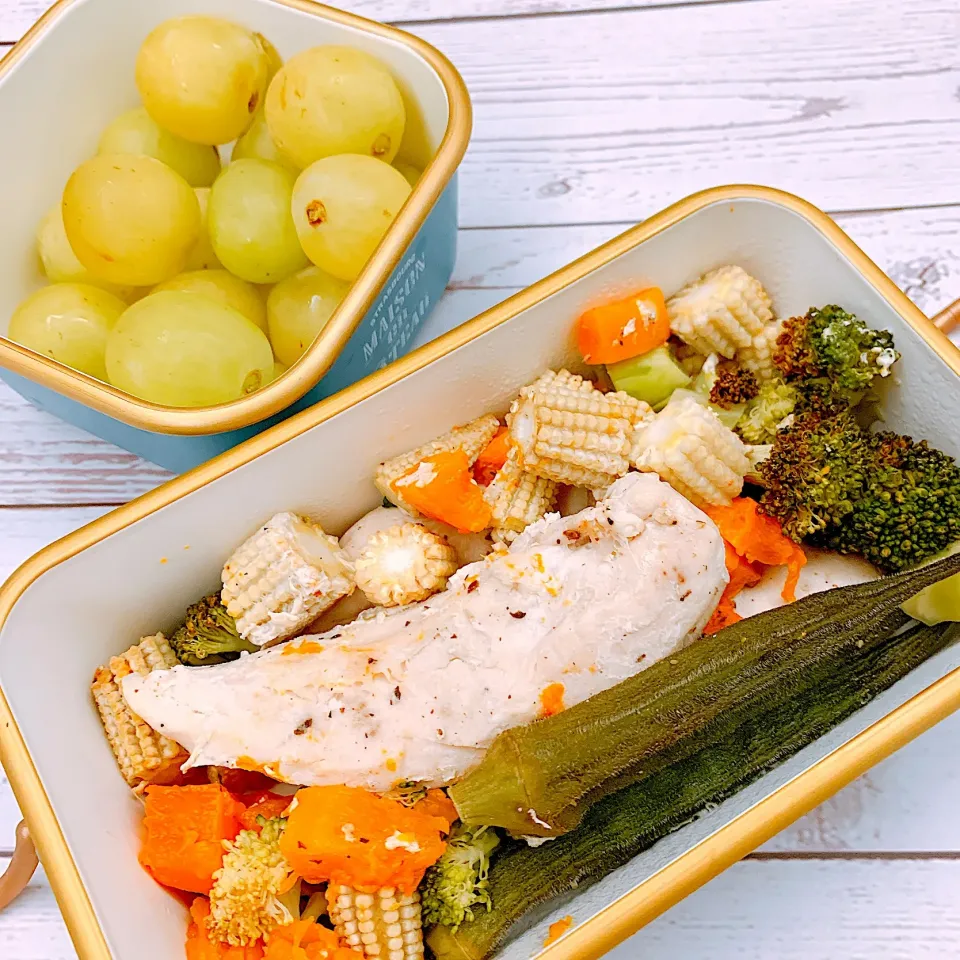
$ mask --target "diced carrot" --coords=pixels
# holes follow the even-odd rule
[[[507,427],[500,427],[497,432],[487,446],[479,455],[473,466],[473,475],[477,483],[484,487],[489,485],[506,462],[510,447],[510,436]]]
[[[729,626],[740,621],[744,618],[738,613],[732,600],[723,595],[719,604],[704,629],[704,635],[712,635]]]
[[[208,893],[213,883],[212,876],[222,865],[223,840],[234,840],[240,829],[240,818],[244,809],[220,783],[178,787],[152,786],[145,793],[144,839],[139,858],[141,863],[159,883],[175,889],[196,893]]]
[[[259,941],[246,946],[232,945],[208,939],[207,920],[210,914],[209,900],[198,896],[193,902],[190,908],[191,923],[188,928],[186,946],[186,960],[261,960],[264,956],[263,944]]]
[[[438,788],[434,788],[427,791],[426,796],[416,803],[413,809],[422,814],[433,817],[443,818],[450,826],[459,819],[459,814],[455,805],[444,790]]]
[[[281,850],[295,873],[310,883],[330,882],[364,890],[395,887],[408,894],[416,889],[426,869],[438,859],[446,847],[441,835],[450,831],[446,817],[431,815],[357,788],[342,786],[301,788],[280,841]]]
[[[544,948],[548,947],[565,935],[573,925],[573,920],[572,916],[568,915],[549,925],[548,934],[544,941]]]
[[[786,565],[788,569],[787,579],[782,592],[783,599],[787,602],[793,602],[801,569],[807,560],[801,548],[784,534],[778,520],[760,512],[757,502],[749,498],[739,497],[726,506],[709,506],[703,509],[717,526],[724,539],[742,557],[749,562],[772,566]]]
[[[656,287],[649,287],[625,298],[589,309],[580,316],[577,323],[577,341],[579,350],[585,361],[591,364],[610,364],[645,354],[666,342],[670,334],[669,320],[662,291]]]
[[[760,565],[751,562],[742,557],[729,542],[725,541],[725,561],[729,578],[716,609],[704,629],[704,635],[710,635],[744,618],[736,611],[735,598],[744,589],[755,585],[762,578],[762,569]]]
[[[240,818],[242,829],[260,831],[260,826],[257,821],[258,816],[268,820],[280,817],[291,804],[293,797],[274,794],[269,794],[246,808]]]
[[[358,954],[346,947],[341,946],[335,933],[318,923],[308,920],[297,920],[290,924],[277,927],[270,933],[263,960],[357,960]]]
[[[550,684],[543,689],[540,694],[541,709],[540,716],[544,718],[555,715],[563,711],[565,707],[564,702],[564,695],[565,689],[564,684],[555,682]]]
[[[491,509],[484,499],[483,490],[473,478],[467,456],[462,450],[437,453],[425,458],[403,476],[394,482],[393,486],[413,508],[421,514],[448,524],[461,532],[480,532],[488,528],[492,521]]]

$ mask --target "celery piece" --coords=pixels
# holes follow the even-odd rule
[[[929,625],[933,625],[948,621],[960,621],[960,573],[952,577],[939,581],[929,586],[903,604],[902,608],[910,617]],[[954,545],[934,559],[938,559],[960,553],[960,543]]]
[[[607,365],[607,370],[616,389],[656,407],[666,401],[674,390],[688,385],[692,380],[678,364],[668,346],[664,345],[637,357]]]

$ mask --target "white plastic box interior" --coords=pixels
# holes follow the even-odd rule
[[[41,575],[22,595],[0,633],[0,680],[115,957],[164,960],[181,955],[186,921],[184,908],[149,879],[137,863],[140,806],[119,777],[90,699],[88,685],[95,667],[145,634],[172,628],[186,605],[207,589],[216,589],[222,561],[263,519],[280,510],[302,511],[338,534],[380,499],[370,480],[378,460],[408,449],[484,412],[504,410],[519,388],[547,368],[573,363],[572,321],[584,307],[652,283],[670,293],[709,268],[737,262],[765,283],[781,316],[833,301],[893,333],[903,356],[885,400],[888,427],[927,438],[954,456],[960,454],[960,397],[954,373],[828,239],[807,220],[778,203],[751,198],[710,204],[499,326],[321,424],[99,542]],[[959,646],[941,653],[831,733],[744,791],[668,837],[596,885],[553,905],[499,953],[502,960],[525,960],[541,950],[548,922],[570,913],[578,925],[911,696],[960,665]]]

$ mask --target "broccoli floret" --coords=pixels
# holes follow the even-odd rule
[[[744,368],[729,366],[718,367],[715,378],[710,390],[709,399],[711,403],[724,409],[730,409],[740,404],[746,403],[758,395],[760,386],[754,374]]]
[[[257,819],[261,827],[259,833],[253,830],[241,830],[234,841],[226,843],[222,866],[214,875],[214,883],[210,893],[210,915],[207,929],[216,940],[233,945],[243,945],[255,942],[277,926],[290,924],[295,918],[282,893],[288,887],[292,869],[280,851],[280,839],[287,821],[280,818],[266,819],[261,817]],[[296,908],[299,913],[299,887]]]
[[[838,523],[851,512],[866,483],[872,457],[869,435],[862,431],[849,412],[828,419],[811,413],[796,418],[791,426],[777,433],[770,456],[759,465],[759,475],[765,490],[760,501],[764,512],[780,521],[786,534],[798,541]]]
[[[441,858],[427,870],[420,888],[424,925],[444,925],[455,930],[466,920],[474,920],[473,907],[481,905],[491,909],[491,901],[487,886],[491,852],[499,845],[499,837],[493,829],[487,827],[471,828],[460,825],[452,832]]]
[[[796,387],[777,380],[767,380],[761,386],[759,392],[748,404],[736,426],[736,431],[746,443],[763,444],[772,443],[777,435],[778,428],[794,411],[797,402],[798,392]]]
[[[237,658],[242,651],[253,652],[259,648],[240,637],[234,618],[230,616],[217,594],[210,594],[188,608],[184,622],[174,633],[170,639],[170,644],[180,661],[191,666],[211,665]]]
[[[886,377],[899,356],[894,347],[892,334],[884,330],[873,330],[855,316],[833,304],[819,308],[811,308],[805,315],[785,320],[774,351],[774,363],[788,381],[824,378],[840,389],[857,392],[864,392],[877,376]]]
[[[842,553],[859,553],[885,572],[896,572],[918,564],[945,549],[960,538],[960,469],[953,458],[930,446],[893,433],[870,434],[874,452],[874,468],[868,473],[865,488],[842,523],[825,531],[823,539],[828,546]]]

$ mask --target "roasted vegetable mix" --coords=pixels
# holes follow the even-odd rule
[[[954,640],[960,612],[960,467],[928,442],[873,427],[898,356],[892,336],[833,303],[782,318],[758,279],[729,264],[694,280],[671,297],[649,284],[584,309],[572,331],[584,365],[547,371],[520,388],[507,408],[388,450],[371,478],[371,509],[338,538],[312,517],[282,511],[264,521],[223,563],[221,589],[188,606],[172,636],[147,636],[96,672],[92,693],[121,773],[146,806],[141,862],[158,882],[192,895],[187,960],[241,955],[248,960],[342,960],[358,954],[380,960],[487,960],[531,908],[603,876],[804,748]],[[822,551],[844,555],[839,587],[817,587]],[[575,922],[570,916],[550,927],[554,940]]]

